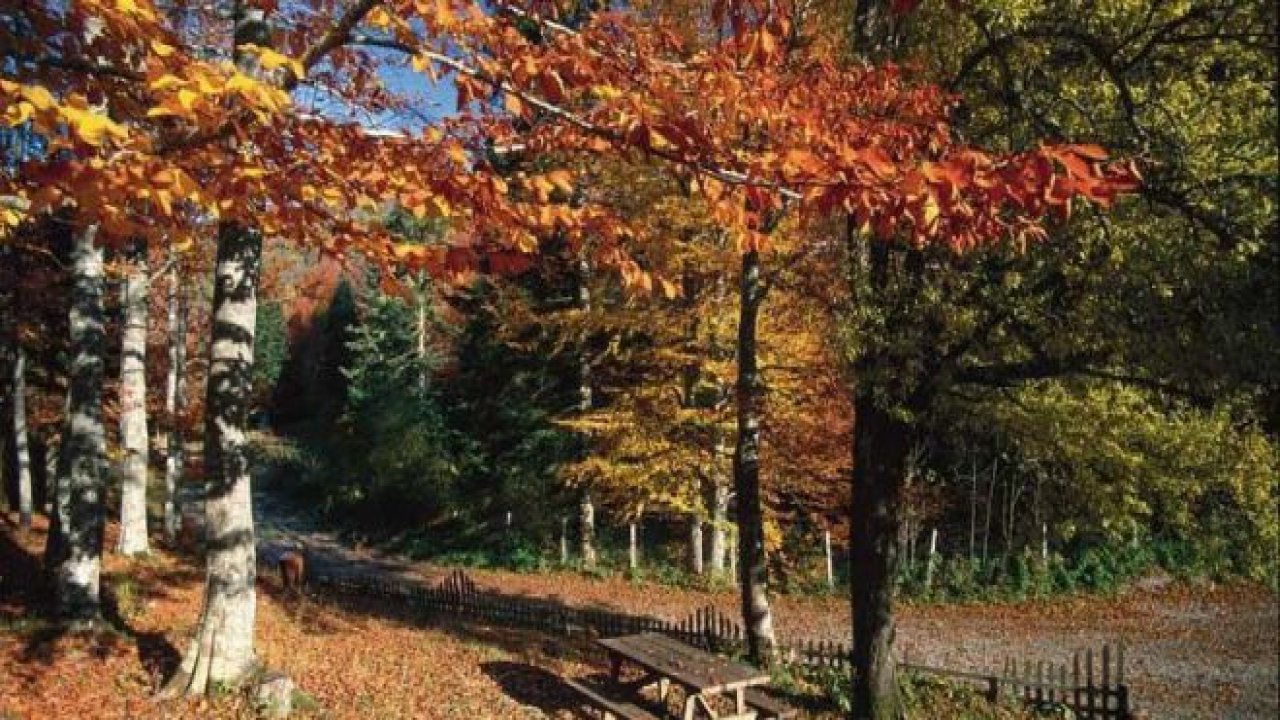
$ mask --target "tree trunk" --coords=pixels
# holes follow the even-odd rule
[[[120,431],[122,455],[121,470],[121,524],[117,551],[125,556],[148,552],[147,519],[147,497],[149,442],[146,400],[146,357],[149,280],[147,276],[146,249],[142,246],[134,250],[122,288],[123,325],[120,376]]]
[[[419,363],[418,383],[420,392],[426,393],[429,380],[429,364],[427,360],[428,302],[428,287],[425,274],[419,274],[415,292],[416,319],[415,328],[416,349]]]
[[[580,545],[583,567],[590,569],[596,567],[597,555],[594,540],[595,531],[594,508],[589,488],[584,488],[580,498]],[[586,336],[580,339],[578,365],[578,410],[582,413],[589,412],[593,406],[593,395],[591,383],[591,368],[585,352]],[[590,273],[590,265],[585,259],[578,262],[578,307],[585,312],[590,309],[591,298],[589,285]]]
[[[720,575],[725,572],[728,552],[727,531],[730,491],[727,479],[720,472],[719,461],[722,456],[722,446],[717,442],[715,475],[712,488],[711,509],[712,530],[710,544],[710,569],[713,574]]]
[[[594,507],[589,491],[584,491],[581,496],[580,503],[580,546],[582,559],[584,567],[590,569],[595,567],[597,560],[597,555],[594,543],[595,528]]]
[[[825,572],[826,582],[829,587],[835,587],[834,562],[830,530],[824,530],[823,537],[824,544]]]
[[[703,532],[702,518],[695,513],[690,515],[690,535],[689,556],[690,572],[699,576],[704,575]]]
[[[100,575],[104,522],[102,490],[105,458],[105,432],[102,413],[104,334],[102,297],[104,285],[102,249],[96,245],[97,227],[91,226],[76,234],[72,261],[73,287],[69,318],[71,351],[67,427],[63,441],[55,503],[59,526],[59,545],[54,549],[56,594],[59,614],[64,618],[91,621],[100,617]]]
[[[44,568],[53,578],[66,557],[68,543],[65,530],[68,526],[69,498],[66,481],[68,475],[69,461],[68,446],[70,434],[71,404],[71,391],[69,386],[64,401],[62,424],[59,439],[58,450],[54,458],[54,467],[49,476],[47,491],[50,508],[50,520],[44,553]]]
[[[15,352],[12,381],[13,431],[17,473],[19,521],[21,529],[30,529],[32,524],[33,502],[30,453],[25,403],[26,394],[25,377],[25,352],[20,343],[15,343]]]
[[[561,518],[560,548],[560,553],[561,565],[567,565],[569,560],[568,539],[567,529],[568,523],[568,518]]]
[[[219,686],[238,684],[254,665],[254,624],[256,608],[254,526],[245,428],[251,398],[257,287],[261,254],[261,237],[258,230],[225,223],[219,227],[205,418],[205,440],[207,579],[200,627],[176,676],[170,682],[169,689],[193,695],[205,694]]]
[[[775,638],[768,597],[767,557],[764,540],[759,471],[760,429],[760,379],[758,375],[756,334],[759,309],[763,296],[758,252],[752,251],[743,254],[737,351],[738,370],[737,393],[737,440],[734,458],[734,482],[737,499],[738,543],[742,609],[750,659],[758,665],[773,655]]]
[[[628,565],[630,570],[634,571],[638,569],[639,561],[639,551],[638,524],[635,520],[629,523],[628,531],[629,529]]]
[[[859,720],[887,720],[896,716],[898,701],[892,649],[895,631],[893,617],[893,584],[896,568],[904,482],[911,439],[910,427],[878,407],[868,394],[859,393],[855,399],[852,496],[850,574],[853,639],[853,716]]]
[[[166,384],[166,414],[169,422],[165,466],[165,481],[166,495],[164,511],[164,524],[166,536],[172,541],[177,535],[182,511],[178,498],[184,470],[184,457],[182,423],[186,402],[186,367],[187,310],[185,294],[179,287],[180,281],[176,269],[170,287],[167,305],[167,320],[169,336],[169,367]]]

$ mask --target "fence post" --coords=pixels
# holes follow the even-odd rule
[[[996,676],[989,676],[987,679],[988,687],[986,695],[989,702],[995,705],[999,700],[999,691],[1000,679]]]

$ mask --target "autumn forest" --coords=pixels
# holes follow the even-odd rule
[[[0,0],[0,719],[81,717],[552,718],[1269,718],[1280,710],[1280,287],[1277,8],[1255,0]]]

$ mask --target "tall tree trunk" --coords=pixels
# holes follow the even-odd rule
[[[149,442],[146,397],[146,358],[149,281],[145,245],[133,248],[122,290],[123,321],[120,378],[120,429],[122,460],[121,524],[117,551],[125,556],[148,552],[147,517],[147,497]]]
[[[416,348],[419,362],[419,373],[418,382],[420,391],[425,393],[428,387],[429,377],[427,354],[428,309],[428,287],[425,273],[420,273],[416,284],[415,295],[416,316],[415,331]]]
[[[727,540],[727,530],[730,489],[724,479],[717,477],[712,490],[713,494],[711,512],[712,528],[710,542],[709,556],[710,571],[717,576],[725,572],[727,555],[729,550]]]
[[[763,295],[758,251],[743,254],[740,293],[740,312],[737,349],[738,374],[737,389],[737,440],[734,458],[734,483],[736,492],[740,563],[741,601],[750,657],[754,663],[762,663],[771,657],[776,642],[768,597],[767,558],[764,540],[759,471],[761,382],[758,374],[756,334],[759,310]]]
[[[193,695],[205,694],[219,685],[233,685],[241,681],[254,665],[254,624],[256,611],[254,526],[245,428],[251,396],[258,280],[261,255],[261,235],[256,229],[225,223],[219,227],[205,418],[207,579],[200,627],[176,676],[170,682],[169,689]]]
[[[100,616],[100,573],[104,525],[102,489],[105,458],[105,432],[102,413],[102,395],[104,360],[103,289],[103,250],[96,245],[97,226],[89,226],[75,236],[72,261],[73,287],[69,318],[71,351],[67,427],[63,442],[55,504],[59,525],[60,545],[54,550],[56,595],[59,615],[72,620],[94,620]]]
[[[595,568],[597,561],[597,554],[594,541],[595,535],[595,511],[589,488],[584,488],[580,497],[579,517],[580,521],[580,546],[583,565],[587,568]],[[579,340],[578,377],[578,410],[582,413],[589,412],[593,406],[593,393],[591,383],[591,368],[586,356],[585,345],[588,338],[584,337]],[[589,310],[591,301],[589,284],[590,276],[590,265],[585,259],[578,262],[578,307],[585,312]]]
[[[859,720],[887,720],[896,716],[898,703],[894,661],[892,654],[895,630],[893,616],[893,585],[897,563],[899,526],[902,512],[903,486],[911,443],[910,427],[876,405],[869,393],[859,392],[856,397],[853,454],[854,467],[851,491],[851,539],[850,558],[851,606],[853,621],[853,716]]]
[[[13,431],[16,461],[20,525],[21,529],[30,529],[32,524],[33,502],[30,453],[25,402],[26,395],[25,376],[25,351],[19,341],[15,346],[12,382]]]
[[[639,554],[638,519],[630,522],[628,527],[629,533],[628,558],[628,568],[633,571],[638,569],[639,563]]]
[[[53,468],[49,475],[47,491],[50,508],[50,519],[44,552],[44,567],[51,578],[55,577],[58,568],[66,558],[68,543],[66,533],[69,522],[67,515],[69,511],[69,495],[66,489],[70,455],[67,449],[70,435],[71,405],[71,390],[69,386],[64,396],[63,413],[57,453],[54,458]]]
[[[702,518],[696,513],[690,514],[689,561],[690,572],[699,576],[704,574],[703,524]]]
[[[166,414],[169,422],[165,463],[165,489],[164,525],[166,536],[172,541],[177,535],[181,509],[178,498],[184,467],[182,423],[186,402],[186,363],[187,311],[185,293],[180,287],[179,275],[175,269],[167,301],[167,321],[169,337],[169,367],[166,383]]]
[[[594,568],[597,562],[597,555],[594,542],[595,530],[595,508],[589,490],[585,490],[581,493],[579,510],[580,530],[580,548],[583,565],[588,569]]]

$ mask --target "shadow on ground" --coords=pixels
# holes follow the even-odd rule
[[[505,661],[489,661],[481,664],[481,670],[497,684],[508,697],[523,705],[534,706],[547,713],[572,711],[580,705],[573,692],[558,675],[542,668],[524,663]]]
[[[5,529],[0,536],[0,622],[16,636],[22,637],[24,645],[20,658],[23,662],[49,664],[55,660],[58,643],[70,634],[77,634],[91,639],[90,654],[105,657],[116,642],[133,642],[144,667],[150,676],[168,677],[178,666],[181,655],[162,633],[136,631],[122,614],[122,588],[127,586],[131,595],[141,589],[144,597],[163,597],[172,583],[189,581],[199,571],[184,566],[175,570],[163,569],[141,563],[128,579],[109,573],[103,574],[102,622],[93,627],[61,622],[56,616],[52,587],[43,569],[42,559],[17,539],[15,529]]]

